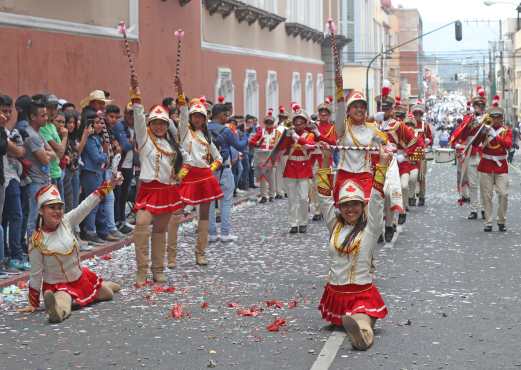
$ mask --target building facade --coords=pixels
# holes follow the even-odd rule
[[[262,116],[268,108],[276,108],[294,101],[311,111],[324,99],[324,65],[322,54],[324,16],[323,0],[204,0],[200,1],[180,0],[149,1],[125,0],[71,2],[66,0],[51,0],[44,3],[36,0],[6,0],[0,12],[0,40],[3,46],[0,51],[4,73],[0,76],[1,91],[14,96],[39,92],[50,92],[76,103],[94,89],[103,89],[109,91],[117,104],[124,105],[128,99],[129,72],[120,36],[115,27],[122,18],[127,23],[131,49],[136,59],[137,72],[146,106],[158,103],[164,97],[173,95],[173,79],[176,61],[176,42],[173,31],[180,28],[185,31],[181,72],[186,94],[190,96],[204,95],[212,100],[221,95],[234,104],[235,113]]]

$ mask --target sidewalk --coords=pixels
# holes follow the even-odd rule
[[[96,256],[102,256],[124,247],[128,245],[132,244],[132,237],[127,238],[111,243],[104,244],[94,248],[92,251],[82,252],[81,255],[81,260],[91,259]],[[11,277],[7,279],[0,280],[0,288],[2,288],[11,285],[16,284],[21,281],[27,281],[29,278],[29,271],[27,271]],[[234,205],[238,205],[250,200],[255,201],[259,189],[252,189],[242,195],[238,195],[234,200]],[[183,218],[181,222],[184,223],[189,222],[193,220],[193,215],[190,215]]]

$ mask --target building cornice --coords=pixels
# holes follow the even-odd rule
[[[297,37],[298,35],[302,39],[307,41],[312,40],[316,43],[322,43],[324,39],[324,34],[320,31],[300,23],[292,22],[286,22],[285,25],[286,33],[290,36]]]
[[[220,14],[225,18],[234,13],[239,23],[246,21],[250,26],[257,21],[262,29],[267,28],[270,32],[277,27],[280,23],[285,22],[285,18],[273,13],[271,13],[253,6],[249,5],[237,0],[203,0],[203,4],[211,15]]]

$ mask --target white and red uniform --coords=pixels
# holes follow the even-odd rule
[[[467,144],[467,140],[460,137],[456,139],[454,134],[452,134],[450,141],[451,147],[455,149],[456,154],[457,176],[457,189],[460,199],[459,197],[459,201],[461,206],[466,199],[470,199],[468,172],[463,168],[466,158],[464,151]],[[454,133],[456,133],[460,130],[464,122],[462,121],[459,126],[455,129]]]
[[[463,122],[457,130],[455,130],[452,136],[452,140],[456,142],[456,141],[460,140],[468,143],[472,141],[471,147],[464,160],[463,166],[464,171],[468,177],[471,203],[471,212],[478,212],[481,207],[480,203],[480,199],[478,191],[479,183],[479,176],[477,168],[479,164],[482,150],[480,142],[475,139],[481,126],[480,122],[483,116],[476,116],[473,114],[468,114],[464,116]]]
[[[139,153],[141,171],[139,179],[140,183],[135,202],[135,210],[145,210],[155,215],[166,213],[171,213],[183,208],[183,204],[179,192],[179,187],[176,180],[176,174],[174,166],[174,162],[177,154],[167,139],[155,137],[147,126],[143,106],[139,104],[134,104],[134,123],[135,135]]]
[[[213,142],[209,143],[202,130],[193,130],[189,122],[188,107],[184,105],[180,109],[180,117],[179,130],[181,147],[188,153],[189,158],[185,163],[188,173],[182,182],[179,191],[182,200],[187,204],[194,205],[211,202],[224,196],[218,181],[212,172],[211,165],[216,162],[222,163],[222,158],[219,151],[216,147]]]
[[[423,147],[424,151],[431,147],[432,147],[433,139],[432,129],[430,125],[422,120],[420,122],[416,122],[415,132],[419,139],[419,140],[423,141]],[[419,187],[419,193],[418,191],[419,198],[425,198],[426,192],[426,184],[427,166],[427,162],[425,158],[418,163],[419,175],[418,179]],[[416,185],[415,183],[414,187],[415,189]]]
[[[40,301],[40,293],[49,290],[53,292],[62,291],[68,293],[72,298],[73,303],[79,306],[85,306],[95,301],[102,284],[102,279],[86,267],[81,267],[79,244],[73,231],[93,209],[100,203],[101,197],[98,192],[93,192],[74,209],[66,214],[55,231],[46,231],[41,228],[35,231],[31,239],[29,251],[29,259],[31,266],[29,285],[29,302],[34,307],[39,307]]]
[[[293,137],[287,137],[282,138],[281,149],[285,151],[288,157],[286,163],[283,175],[288,189],[289,217],[290,227],[306,226],[308,221],[308,203],[309,181],[313,176],[312,167],[310,156],[310,151],[304,147],[307,145],[313,145],[315,142],[314,136],[311,132],[303,131],[296,142]]]
[[[338,200],[338,192],[342,184],[349,179],[353,179],[362,186],[367,200],[369,198],[372,186],[372,159],[370,153],[362,150],[340,150],[340,156],[333,194],[335,200]],[[385,141],[385,136],[374,123],[365,123],[358,125],[352,124],[350,120],[346,119],[345,102],[337,102],[336,118],[335,123],[338,145],[347,146],[367,147],[376,146]]]
[[[495,130],[495,138],[487,137],[486,132],[479,135],[478,140],[483,142],[483,146],[482,155],[477,169],[480,173],[480,190],[485,213],[485,225],[491,225],[493,207],[492,202],[494,189],[498,194],[497,224],[506,224],[506,215],[508,203],[508,189],[509,185],[508,176],[508,163],[507,161],[508,151],[512,146],[512,129],[498,124],[489,130]]]
[[[250,146],[255,148],[257,158],[259,163],[257,163],[260,188],[260,196],[266,198],[276,196],[276,187],[275,170],[274,166],[265,163],[265,159],[270,154],[282,133],[274,127],[259,127],[256,132],[255,135],[250,138],[249,143]]]

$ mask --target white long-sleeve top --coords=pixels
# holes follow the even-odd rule
[[[75,281],[79,279],[82,273],[82,268],[80,262],[80,253],[79,244],[74,234],[74,228],[99,204],[101,197],[93,192],[74,209],[64,215],[63,220],[55,231],[49,232],[41,231],[42,235],[41,239],[37,242],[31,243],[29,253],[29,259],[31,266],[29,286],[37,291],[41,291],[42,282],[52,284]]]
[[[181,106],[180,111],[180,115],[179,130],[181,147],[187,152],[189,157],[185,162],[187,164],[194,167],[203,168],[209,168],[212,162],[212,160],[222,162],[222,157],[219,151],[213,142],[209,144],[201,130],[192,130],[191,126],[190,128],[188,106]]]
[[[367,224],[361,233],[360,248],[348,254],[340,253],[335,247],[335,233],[338,246],[342,243],[354,226],[347,224],[341,224],[338,220],[335,212],[334,199],[330,196],[324,196],[319,193],[320,208],[325,220],[331,235],[329,243],[329,255],[331,259],[328,280],[330,284],[335,285],[357,284],[362,285],[372,283],[372,279],[370,271],[372,256],[383,227],[383,210],[384,200],[379,191],[373,188],[369,202],[367,206]],[[340,228],[339,233],[337,228]]]
[[[383,135],[379,130],[374,123],[366,123],[359,125],[348,125],[346,117],[345,102],[338,102],[335,117],[335,125],[338,145],[347,146],[362,146],[366,147],[373,146],[377,146],[385,140],[381,139]],[[371,172],[371,162],[370,153],[365,151],[349,150],[340,150],[340,158],[338,168],[344,171],[354,173]]]
[[[157,181],[163,184],[174,184],[176,181],[175,167],[174,166],[176,153],[166,138],[159,138],[151,135],[148,131],[144,109],[141,104],[134,104],[134,124],[135,136],[138,147],[141,168],[140,175],[140,180],[146,182]],[[177,131],[171,121],[168,127],[174,138],[177,137]],[[184,162],[188,161],[189,157],[185,151],[181,150]]]

